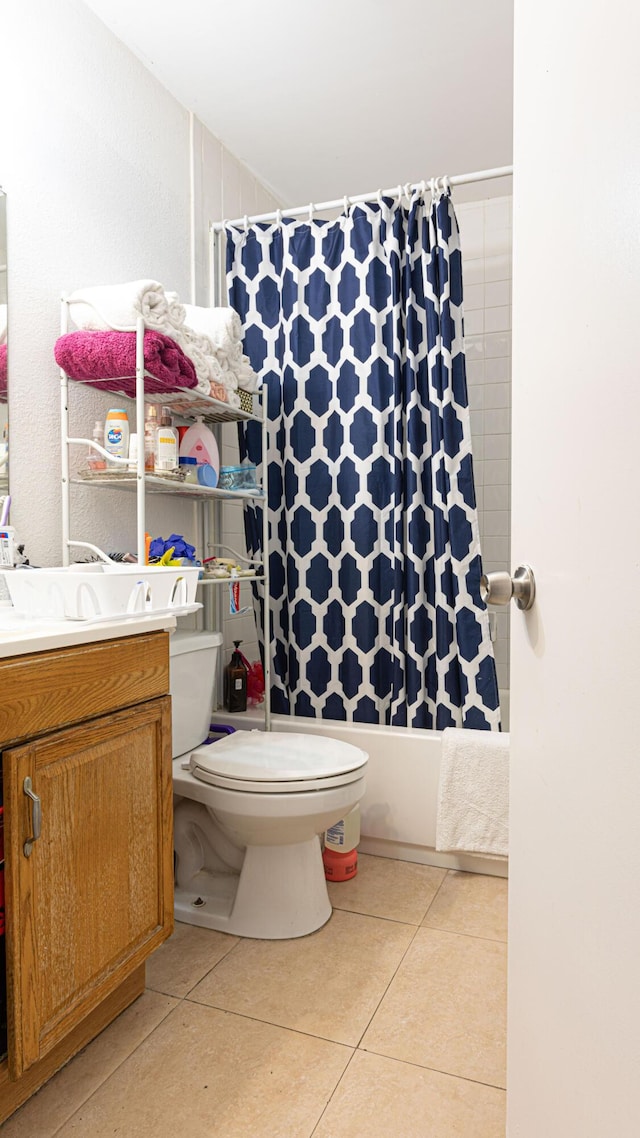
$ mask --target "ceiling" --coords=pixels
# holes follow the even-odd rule
[[[436,175],[461,173],[504,165],[512,162],[513,0],[325,0],[318,5],[300,0],[158,0],[151,5],[122,0],[85,0],[90,8],[140,59],[148,69],[273,191],[282,204],[290,206],[368,192]]]

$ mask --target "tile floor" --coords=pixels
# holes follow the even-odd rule
[[[505,1130],[506,881],[363,855],[354,881],[329,885],[334,912],[326,927],[306,938],[274,942],[246,940],[182,924],[147,965],[147,992],[0,1128],[0,1138],[176,1138],[482,1138],[503,1138]]]

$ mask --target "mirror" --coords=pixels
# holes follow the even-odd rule
[[[6,224],[6,195],[0,189],[0,495],[8,493],[8,400],[7,377],[7,247]]]

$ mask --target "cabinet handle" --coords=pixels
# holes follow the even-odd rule
[[[42,812],[41,801],[38,795],[33,791],[31,778],[27,776],[24,780],[23,787],[23,793],[32,801],[32,826],[33,834],[25,841],[23,849],[24,854],[27,858],[31,855],[33,844],[41,836],[42,816]]]

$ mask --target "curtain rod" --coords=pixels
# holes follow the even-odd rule
[[[312,212],[319,212],[343,206],[346,208],[351,205],[375,199],[379,193],[383,196],[393,196],[400,190],[406,197],[421,186],[422,182],[401,186],[397,186],[387,190],[373,192],[316,204],[312,203],[290,209],[273,211],[268,213],[238,218],[230,221],[220,221],[211,224],[211,231],[220,232],[228,225],[243,225],[277,220],[279,216],[293,217]],[[452,186],[461,185],[513,175],[512,165],[448,177],[447,182]]]

